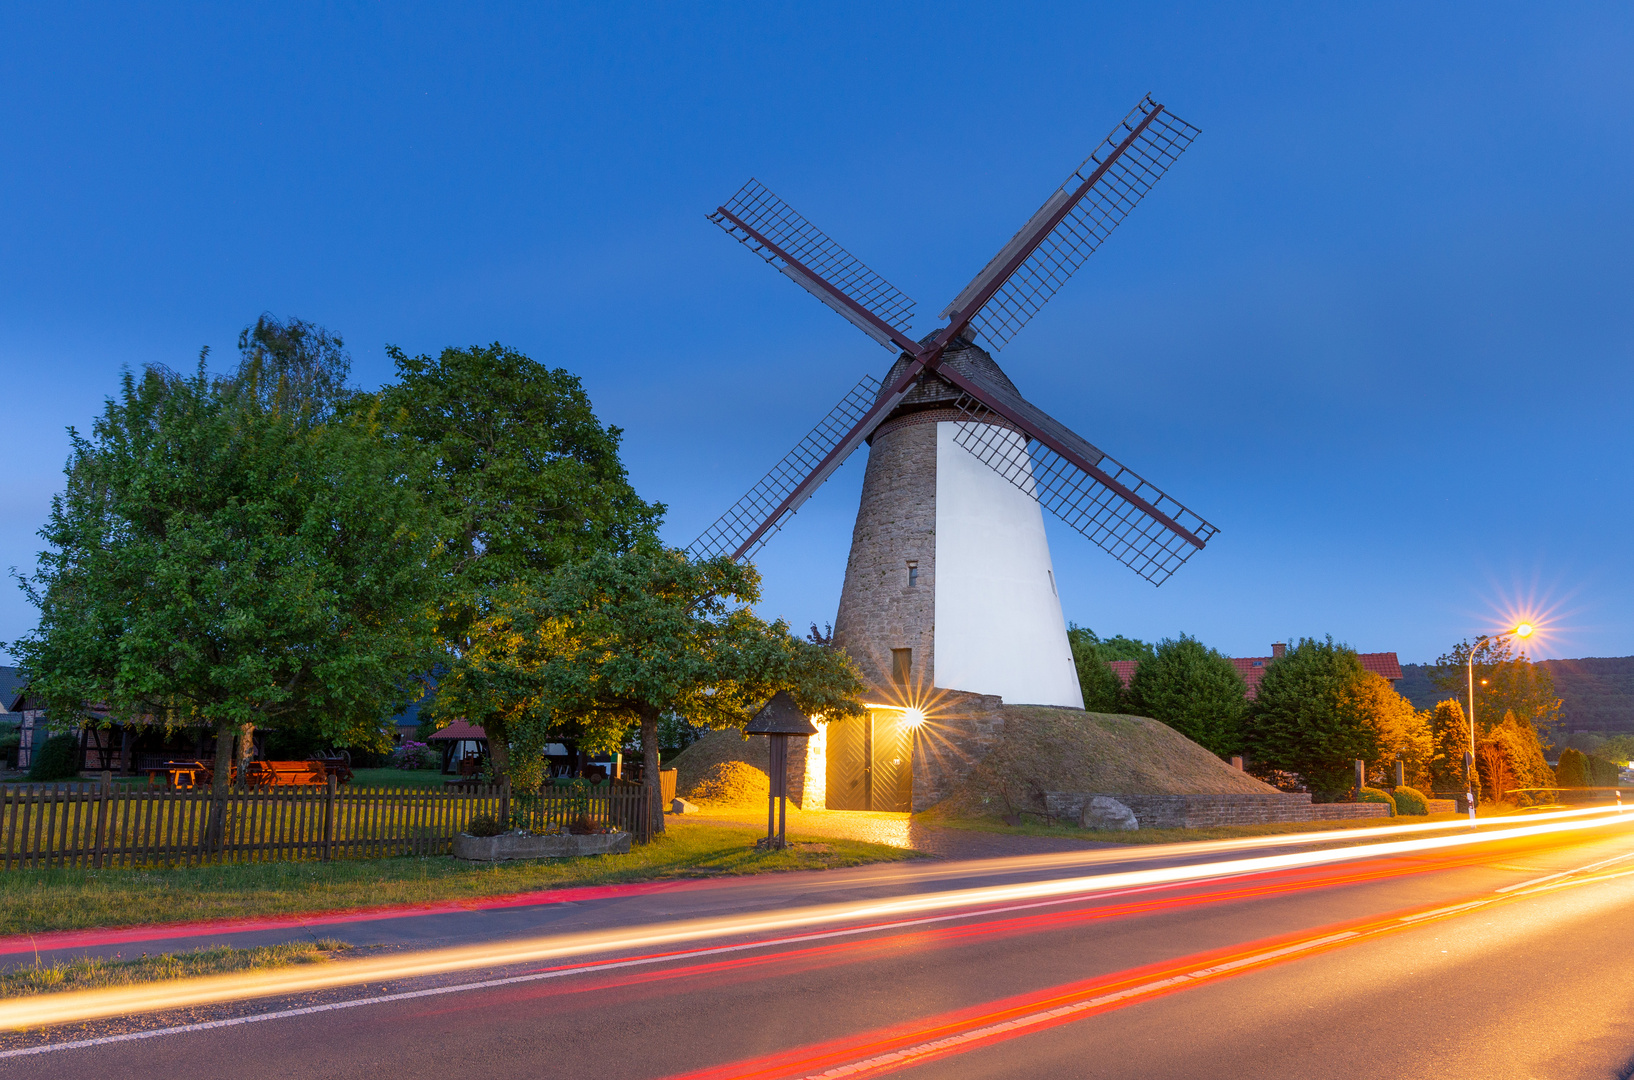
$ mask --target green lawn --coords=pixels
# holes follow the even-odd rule
[[[353,770],[352,787],[423,787],[442,788],[446,780],[456,778],[444,775],[436,769],[403,770],[392,768],[363,769]]]
[[[790,834],[800,844],[782,852],[757,852],[752,844],[765,830],[671,820],[668,833],[648,845],[637,845],[631,854],[492,864],[467,864],[446,856],[312,862],[241,864],[170,869],[22,870],[0,872],[0,934],[38,933],[55,930],[272,915],[473,898],[568,886],[833,868],[918,857],[915,852],[869,843]]]

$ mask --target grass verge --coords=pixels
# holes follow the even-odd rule
[[[916,857],[914,852],[863,842],[790,834],[798,844],[784,851],[758,852],[752,846],[763,830],[671,820],[665,835],[646,845],[636,845],[631,854],[491,864],[467,864],[446,856],[312,862],[236,864],[183,868],[76,870],[17,870],[0,873],[0,935],[60,930],[293,914],[330,910],[469,899],[534,890],[675,878],[837,868]]]
[[[956,817],[936,815],[933,810],[914,815],[916,819],[930,826],[1005,834],[1058,837],[1101,842],[1137,845],[1230,839],[1328,831],[1362,830],[1383,825],[1440,822],[1451,826],[1468,821],[1464,814],[1447,813],[1424,816],[1272,823],[1194,828],[1146,828],[1127,831],[1088,830],[1072,824],[1045,824],[1040,815],[1024,814],[1021,826],[1009,826],[999,817]],[[1516,813],[1512,807],[1483,807],[1480,814],[1484,818]]]
[[[20,967],[0,972],[0,998],[13,998],[48,993],[70,992],[294,965],[326,962],[353,948],[348,944],[327,939],[242,949],[223,945],[189,952],[160,954],[129,959],[78,958],[67,962]]]

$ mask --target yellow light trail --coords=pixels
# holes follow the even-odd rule
[[[0,1030],[33,1028],[124,1015],[158,1012],[247,999],[292,995],[487,968],[563,960],[596,954],[655,949],[714,939],[772,934],[853,923],[870,923],[1001,905],[1048,903],[1141,887],[1166,885],[1396,855],[1444,850],[1471,845],[1634,824],[1634,815],[1622,816],[1615,807],[1548,815],[1527,825],[1328,849],[1002,885],[983,886],[877,900],[857,901],[451,948],[310,967],[275,970],[246,976],[240,973],[171,982],[39,996],[0,1002]]]

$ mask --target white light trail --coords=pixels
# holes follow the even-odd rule
[[[943,891],[926,894],[821,905],[443,949],[307,967],[274,970],[247,976],[242,973],[125,987],[47,995],[0,1002],[0,1029],[22,1029],[122,1015],[165,1011],[236,1000],[289,995],[471,970],[569,959],[586,955],[658,949],[713,939],[775,934],[841,924],[890,922],[938,912],[962,911],[975,916],[996,905],[1072,899],[1116,892],[1413,853],[1440,851],[1503,840],[1561,834],[1634,823],[1612,809],[1596,814],[1561,814],[1521,826],[1328,849]]]

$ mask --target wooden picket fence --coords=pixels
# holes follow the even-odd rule
[[[517,826],[539,833],[559,828],[570,828],[581,822],[593,828],[607,828],[628,831],[636,842],[645,843],[650,840],[651,821],[645,788],[637,783],[615,780],[593,785],[581,780],[559,780],[548,783],[536,793],[516,792],[511,805],[512,819]]]
[[[0,839],[4,868],[101,867],[165,864],[174,865],[448,854],[454,837],[475,816],[511,817],[508,787],[467,785],[449,788],[363,788],[331,784],[231,790],[221,801],[207,788],[115,788],[106,772],[99,783],[8,785],[0,788]]]

